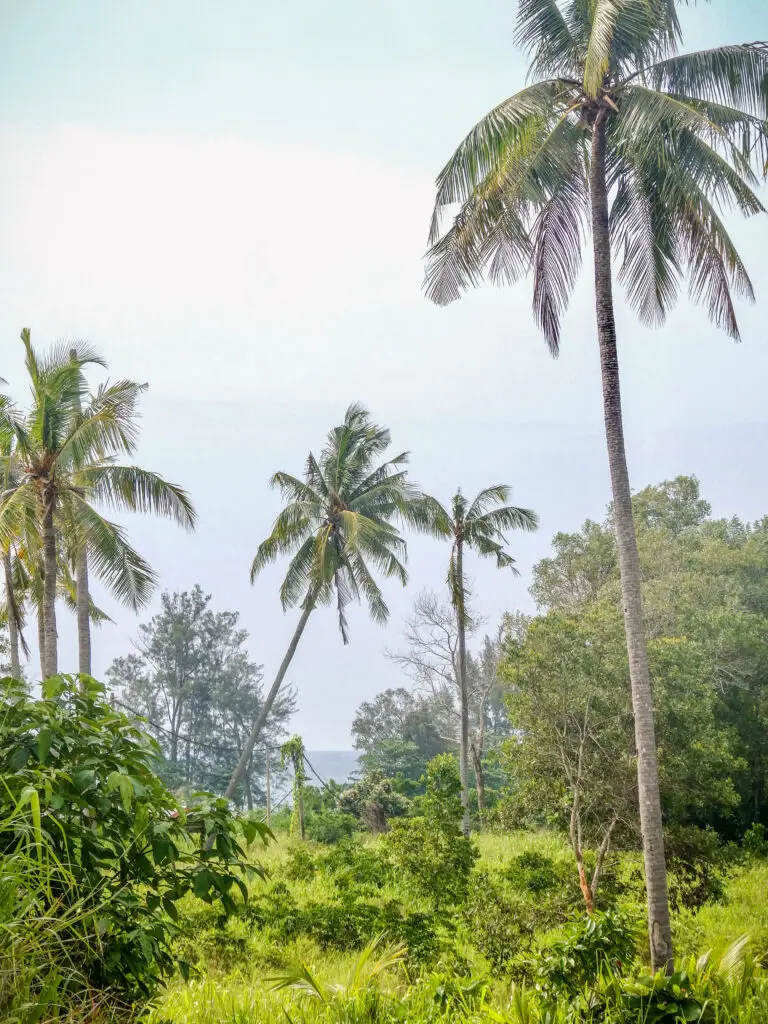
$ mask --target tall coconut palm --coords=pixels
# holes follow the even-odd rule
[[[116,463],[116,456],[134,451],[136,435],[135,406],[144,386],[127,380],[101,386],[93,396],[88,396],[81,369],[88,363],[104,363],[95,353],[81,345],[70,351],[55,347],[47,356],[39,356],[32,346],[28,329],[21,333],[32,392],[32,406],[26,418],[6,416],[14,435],[14,457],[23,463],[23,477],[0,498],[0,543],[13,536],[34,515],[42,541],[42,611],[43,677],[57,673],[58,659],[55,603],[59,576],[59,536],[76,552],[86,548],[95,573],[122,602],[135,609],[147,601],[155,582],[155,573],[127,541],[124,531],[97,512],[94,503],[133,510],[153,511],[170,517],[192,529],[195,513],[185,491],[150,472]],[[87,660],[80,664],[80,671],[90,672],[90,639],[88,635]],[[86,586],[85,608],[91,604]]]
[[[674,0],[520,0],[516,40],[530,52],[533,83],[497,106],[465,138],[438,178],[425,288],[439,304],[451,301],[487,276],[496,283],[511,283],[533,270],[534,314],[554,355],[559,351],[561,320],[581,265],[582,245],[591,228],[598,338],[602,376],[605,421],[636,732],[639,795],[653,967],[672,964],[672,952],[651,684],[644,629],[640,576],[623,431],[613,296],[612,251],[618,256],[618,279],[643,323],[661,324],[687,274],[692,298],[704,302],[712,320],[733,337],[739,337],[732,293],[752,298],[750,278],[719,214],[724,207],[734,206],[747,216],[764,210],[753,190],[767,157],[768,45],[759,42],[677,55],[681,34]],[[441,212],[455,202],[461,206],[450,228],[442,234]]]
[[[468,771],[469,753],[469,697],[467,671],[466,631],[469,620],[467,605],[467,586],[464,564],[465,550],[470,550],[482,557],[494,557],[499,568],[508,568],[517,573],[514,559],[505,548],[506,542],[505,532],[516,529],[531,531],[538,527],[538,516],[531,510],[508,505],[511,489],[505,485],[496,485],[480,491],[472,502],[468,501],[459,489],[452,499],[449,510],[433,497],[425,496],[414,503],[416,524],[435,535],[449,540],[452,544],[448,572],[448,584],[457,624],[460,707],[460,770],[464,833],[468,836],[470,829]]]
[[[383,462],[379,461],[391,443],[389,431],[374,423],[365,407],[355,403],[348,408],[343,423],[330,431],[320,456],[308,455],[303,479],[283,472],[274,473],[270,485],[279,489],[286,501],[274,524],[271,534],[260,544],[251,568],[251,583],[266,566],[284,555],[293,555],[279,593],[284,610],[300,605],[301,615],[285,655],[262,708],[254,724],[225,793],[231,799],[280,688],[312,611],[319,605],[335,602],[342,641],[349,642],[346,609],[350,601],[364,599],[373,620],[383,625],[390,614],[373,571],[406,583],[406,544],[392,520],[407,516],[417,494],[407,480],[407,452]]]
[[[26,657],[28,651],[23,632],[23,603],[19,598],[17,583],[18,561],[14,537],[7,537],[0,545],[0,553],[3,565],[4,601],[0,616],[8,625],[12,678],[21,679],[21,652],[23,648]],[[17,461],[13,458],[14,436],[11,424],[15,414],[10,400],[4,395],[0,395],[0,457],[2,461],[0,468],[0,496],[17,483],[20,477],[20,471]]]

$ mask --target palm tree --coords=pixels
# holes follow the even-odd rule
[[[417,524],[438,537],[449,539],[452,545],[448,571],[448,584],[457,624],[460,704],[460,770],[464,833],[468,836],[470,829],[468,772],[469,750],[469,695],[467,671],[466,631],[469,620],[467,605],[468,588],[464,568],[464,555],[467,548],[482,557],[494,557],[499,568],[509,568],[516,574],[515,560],[505,549],[505,531],[516,529],[536,530],[539,517],[531,510],[508,505],[510,489],[507,485],[496,485],[481,490],[470,504],[459,489],[452,499],[450,511],[432,496],[424,496],[415,504]]]
[[[286,501],[274,524],[271,534],[260,544],[251,568],[252,584],[264,567],[286,554],[293,555],[279,593],[284,609],[301,606],[301,616],[275,679],[249,735],[224,796],[231,799],[280,688],[310,616],[317,606],[335,601],[343,643],[349,642],[346,608],[351,601],[364,599],[373,620],[384,625],[390,613],[372,571],[407,582],[405,566],[406,543],[392,522],[398,515],[406,519],[418,495],[407,479],[408,452],[379,463],[390,442],[390,432],[374,423],[365,407],[355,403],[348,408],[343,423],[330,431],[319,459],[310,452],[302,479],[283,472],[274,473],[270,485],[279,489]]]
[[[42,612],[40,634],[44,678],[57,673],[58,661],[55,603],[60,576],[60,538],[65,538],[65,550],[74,552],[73,561],[82,568],[81,552],[86,549],[96,574],[121,601],[135,609],[147,601],[156,580],[153,570],[129,544],[122,529],[96,512],[93,502],[124,509],[159,512],[192,529],[195,512],[184,490],[136,467],[116,465],[116,455],[134,452],[136,435],[135,405],[144,386],[127,380],[101,386],[94,396],[88,397],[81,370],[87,363],[104,363],[96,354],[80,345],[68,352],[57,347],[46,357],[39,356],[32,347],[28,329],[21,333],[32,390],[32,408],[25,418],[5,414],[5,424],[14,433],[14,453],[2,458],[5,466],[12,458],[21,463],[24,472],[0,498],[0,543],[8,543],[33,517],[42,540]],[[78,616],[81,672],[90,672],[89,616]],[[86,579],[78,582],[76,604],[85,609],[92,608]],[[83,629],[87,632],[87,644],[83,643]]]
[[[641,585],[622,421],[613,296],[611,245],[619,258],[618,278],[643,323],[661,324],[687,272],[691,297],[704,301],[711,319],[733,337],[739,336],[731,292],[752,298],[752,283],[721,219],[720,209],[734,204],[745,216],[764,210],[753,190],[768,155],[768,45],[755,43],[677,55],[681,32],[673,0],[520,0],[516,38],[531,54],[530,76],[538,80],[495,107],[467,136],[439,175],[425,287],[432,300],[447,303],[487,276],[496,283],[511,283],[533,270],[534,314],[554,355],[559,349],[561,320],[581,265],[582,243],[591,227],[605,421],[636,732],[639,798],[653,967],[672,964],[672,952],[651,684],[643,620]],[[441,215],[446,204],[461,204],[451,227],[441,236]]]
[[[19,598],[17,583],[19,562],[14,539],[8,536],[0,545],[0,552],[2,556],[5,597],[2,615],[8,626],[11,663],[11,676],[15,679],[21,679],[21,650],[28,657],[28,650],[23,633],[23,603]],[[20,476],[17,462],[13,457],[13,432],[10,425],[14,414],[11,402],[5,395],[0,395],[0,457],[2,461],[0,476],[0,495],[16,484]]]

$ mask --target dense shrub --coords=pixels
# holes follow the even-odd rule
[[[536,894],[549,893],[555,890],[574,888],[575,871],[573,867],[561,860],[557,860],[534,851],[526,851],[510,860],[503,872],[505,878],[515,889]]]
[[[573,923],[566,928],[564,936],[540,951],[537,957],[534,975],[545,996],[554,1000],[564,995],[572,997],[595,985],[605,971],[614,975],[626,972],[635,959],[637,942],[637,928],[622,915],[614,912],[602,913],[596,912],[585,919]]]
[[[362,888],[380,889],[394,880],[393,866],[382,847],[371,848],[352,842],[342,842],[326,853],[324,861],[325,869],[332,875],[334,884],[340,891]]]
[[[25,874],[23,887],[15,889],[15,915],[57,921],[59,946],[67,951],[67,989],[106,988],[127,1001],[145,997],[178,966],[171,942],[178,929],[178,901],[189,893],[229,914],[235,910],[234,891],[247,895],[243,875],[256,870],[247,866],[235,822],[224,801],[201,795],[194,806],[181,809],[151,769],[157,748],[131,721],[111,708],[104,699],[104,688],[89,677],[55,677],[44,682],[42,699],[34,700],[14,681],[4,680],[0,697],[0,822],[0,862],[4,871],[20,857],[32,856],[37,870]],[[246,826],[248,842],[267,831],[252,823]]]
[[[308,838],[319,843],[332,845],[349,838],[360,829],[360,821],[352,815],[339,810],[331,809],[323,809],[307,816],[306,825],[306,831]]]
[[[451,754],[443,754],[434,759],[427,765],[426,792],[421,803],[423,816],[393,821],[386,842],[387,852],[406,885],[417,895],[428,899],[436,909],[446,911],[458,908],[465,899],[471,870],[478,855],[476,847],[461,831],[460,824],[462,815],[458,766]]]
[[[472,937],[473,943],[486,959],[495,975],[507,972],[515,960],[530,948],[539,919],[533,901],[525,899],[505,885],[502,876],[498,873],[482,869],[473,871],[463,911],[463,918]]]
[[[722,843],[717,833],[710,829],[703,829],[693,826],[679,826],[665,830],[665,845],[669,878],[669,891],[671,907],[676,910],[696,908],[708,903],[722,900],[725,892],[725,884],[736,858],[736,848]]]
[[[356,818],[372,833],[381,833],[387,831],[389,819],[406,815],[409,809],[409,800],[397,791],[394,780],[385,777],[381,771],[375,769],[366,772],[362,779],[343,791],[339,798],[339,807],[341,811]]]

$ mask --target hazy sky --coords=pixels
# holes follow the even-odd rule
[[[530,320],[530,283],[503,292],[486,287],[446,310],[432,307],[419,292],[434,177],[455,145],[483,112],[523,84],[525,64],[513,45],[515,4],[492,0],[234,2],[4,0],[0,5],[0,374],[25,398],[19,329],[29,325],[36,343],[87,337],[108,358],[111,374],[149,381],[138,462],[189,488],[201,516],[192,537],[163,522],[130,518],[129,533],[170,589],[206,587],[216,607],[239,609],[256,659],[273,674],[294,626],[297,613],[282,614],[277,595],[281,566],[248,585],[249,564],[279,506],[266,481],[277,468],[300,472],[307,449],[317,448],[352,400],[361,400],[392,430],[395,448],[411,450],[414,479],[446,500],[459,484],[468,493],[493,482],[511,483],[516,501],[540,512],[540,532],[511,538],[521,577],[471,562],[479,609],[493,624],[505,609],[530,609],[530,567],[549,550],[552,533],[601,515],[609,498],[589,263],[565,325],[562,357],[553,362]],[[767,222],[734,223],[758,296],[758,305],[740,309],[743,343],[735,346],[684,300],[662,331],[644,329],[620,306],[619,334],[631,476],[635,488],[684,472],[696,472],[716,513],[753,518],[768,511],[766,382]],[[409,589],[386,586],[392,621],[384,632],[351,610],[352,644],[342,647],[331,610],[314,615],[289,675],[302,708],[294,723],[310,748],[346,748],[356,704],[402,679],[381,650],[395,645],[410,604],[421,586],[443,584],[448,551],[435,541],[411,542]],[[717,1],[681,10],[688,49],[765,37],[765,0]],[[103,599],[115,622],[94,635],[96,675],[129,648],[139,619]],[[76,667],[75,624],[63,609],[59,619],[62,668]]]

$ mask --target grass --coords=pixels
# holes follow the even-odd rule
[[[504,978],[491,981],[487,964],[472,946],[472,937],[461,924],[452,935],[454,962],[436,964],[420,976],[399,962],[370,980],[365,974],[352,983],[361,953],[325,948],[303,933],[287,940],[279,938],[268,922],[259,927],[246,918],[235,918],[222,927],[211,912],[207,917],[189,910],[192,933],[183,940],[191,951],[202,953],[203,970],[188,983],[176,982],[166,991],[150,1016],[150,1024],[272,1024],[312,1024],[321,1022],[470,1020],[535,1024],[535,1011],[520,1004],[520,991]],[[712,951],[717,958],[742,934],[749,931],[758,957],[768,945],[768,863],[758,861],[738,870],[728,883],[725,901],[675,915],[675,934],[680,955]],[[276,882],[283,882],[299,907],[340,897],[328,872],[307,867],[303,878],[289,878],[298,843],[283,835],[259,857],[271,873],[271,883],[257,882],[250,887],[255,899]],[[531,851],[570,865],[570,851],[556,834],[518,834],[477,836],[481,869],[499,870],[514,857]],[[302,964],[313,983],[274,991],[275,978]],[[472,979],[485,978],[488,982],[480,1013],[472,994],[460,994]],[[405,899],[395,882],[387,882],[376,894],[377,899]],[[747,1006],[738,1020],[763,1023],[762,998],[757,1009]],[[464,979],[455,964],[463,962],[470,977]],[[418,902],[409,901],[408,910],[424,909]],[[379,841],[368,839],[363,844],[375,850]],[[321,847],[316,852],[321,859],[326,851]]]

